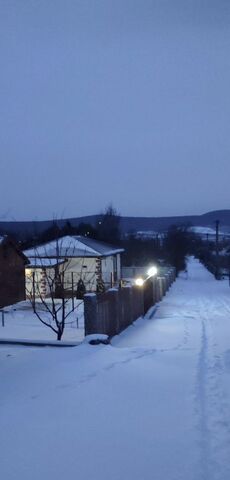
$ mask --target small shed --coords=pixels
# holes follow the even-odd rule
[[[17,302],[25,299],[25,266],[28,262],[28,260],[24,254],[20,250],[14,241],[7,236],[1,236],[0,239],[0,308],[13,304]]]
[[[30,296],[31,288],[36,295],[49,296],[50,285],[52,280],[61,275],[63,285],[66,296],[76,294],[80,279],[83,282],[87,292],[95,292],[102,284],[105,289],[117,284],[121,278],[121,254],[125,249],[112,246],[102,242],[83,236],[65,236],[42,245],[29,249],[24,252],[29,259],[30,263],[26,268],[26,279],[27,291]]]

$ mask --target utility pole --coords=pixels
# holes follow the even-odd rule
[[[216,268],[215,275],[216,279],[220,279],[219,264],[219,224],[220,224],[219,220],[216,220],[215,225],[216,223]]]

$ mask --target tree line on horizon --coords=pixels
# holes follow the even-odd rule
[[[207,264],[214,255],[211,252],[211,246],[202,241],[200,237],[189,230],[189,225],[171,225],[164,234],[157,235],[153,238],[137,238],[136,233],[132,232],[123,236],[120,227],[120,216],[111,203],[99,217],[96,225],[82,222],[77,226],[72,225],[68,219],[62,228],[55,219],[51,226],[39,234],[35,232],[33,235],[29,235],[26,239],[20,242],[20,246],[22,250],[60,238],[67,235],[80,235],[124,248],[123,261],[124,266],[138,265],[142,266],[152,262],[173,265],[176,269],[177,274],[186,268],[186,255],[195,255],[202,261]],[[17,235],[15,235],[13,240],[18,241]]]

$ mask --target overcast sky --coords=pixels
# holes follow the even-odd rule
[[[230,188],[230,0],[0,0],[0,159],[1,165],[0,220],[48,219],[54,217],[71,217],[99,213],[111,202],[122,215],[160,216],[204,213],[209,210],[229,208]]]

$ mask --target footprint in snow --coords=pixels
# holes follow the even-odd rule
[[[59,386],[58,384],[56,388],[59,389],[64,389],[72,387],[71,386],[71,384],[60,384]]]

